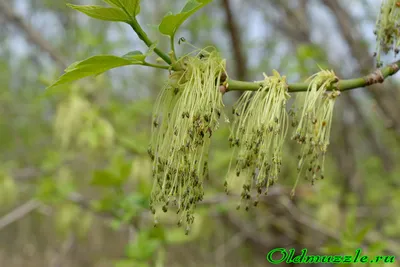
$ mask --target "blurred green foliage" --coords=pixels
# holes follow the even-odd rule
[[[147,151],[150,136],[151,112],[155,98],[169,73],[140,66],[127,66],[73,83],[59,85],[46,94],[44,90],[62,71],[35,43],[22,41],[25,34],[3,15],[0,30],[0,224],[0,266],[97,266],[140,266],[266,266],[265,254],[274,247],[307,248],[316,253],[335,254],[352,254],[361,247],[369,256],[398,254],[400,235],[400,191],[399,187],[400,161],[398,135],[394,129],[387,129],[381,113],[371,111],[375,98],[360,92],[355,103],[366,110],[364,122],[354,115],[353,106],[347,103],[344,95],[336,110],[331,143],[326,164],[326,178],[312,186],[306,181],[301,181],[295,202],[289,202],[289,193],[297,174],[296,167],[298,147],[288,140],[284,150],[284,162],[280,184],[254,208],[246,212],[235,208],[241,196],[223,194],[223,182],[231,155],[228,142],[229,124],[225,122],[213,136],[210,154],[210,179],[206,185],[205,201],[197,207],[196,219],[189,236],[177,224],[174,210],[159,216],[158,227],[154,227],[154,220],[148,209],[148,202],[153,184],[151,164]],[[128,26],[92,20],[68,8],[60,1],[8,1],[16,12],[38,29],[43,36],[69,63],[99,55],[125,55],[124,60],[141,62],[150,55],[130,51],[148,51]],[[274,21],[259,18],[257,5],[262,5],[264,14],[286,16],[274,3],[255,1],[235,2],[234,12],[244,11],[236,19],[237,23],[250,31],[242,31],[244,48],[249,56],[249,79],[260,79],[261,72],[276,68],[289,77],[305,78],[322,67],[343,68],[332,59],[343,50],[339,44],[334,50],[328,49],[329,40],[301,44],[288,42],[291,37],[290,30],[279,34]],[[224,11],[215,1],[183,24],[179,34],[198,47],[214,43],[228,59],[228,71],[232,71],[235,62],[225,23]],[[178,10],[183,6],[181,1],[161,1],[156,4],[143,2],[139,17],[143,25],[160,23],[164,14],[171,10]],[[6,217],[32,199],[40,202],[40,207],[3,226]],[[379,146],[388,153],[392,164],[386,168],[388,160],[372,148],[372,141],[365,133],[365,125],[371,125]],[[82,61],[69,70],[77,69],[75,78],[101,73]],[[341,31],[330,25],[310,25],[316,32]],[[229,113],[229,105],[237,99],[237,95],[227,94],[224,98]],[[265,27],[250,25],[252,18],[263,21]],[[399,95],[397,79],[389,85]],[[372,7],[361,5],[360,12],[371,12]],[[169,43],[162,41],[157,47],[168,49]],[[177,25],[183,21],[175,15],[170,15]],[[164,32],[169,35],[177,33],[174,27]],[[352,59],[343,59],[343,65],[353,63]],[[176,50],[190,49],[182,43]],[[79,4],[91,1],[70,1]],[[366,27],[373,22],[367,21],[362,26]],[[316,4],[312,8],[324,9]],[[284,1],[280,5],[290,5]]]

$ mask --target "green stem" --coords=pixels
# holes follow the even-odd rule
[[[149,39],[149,38],[145,32],[143,30],[136,19],[133,19],[129,24],[132,28],[137,34],[140,39],[149,47],[154,43]],[[162,51],[156,47],[154,50],[154,52],[164,60],[167,64],[171,65],[172,63],[170,57]]]
[[[343,91],[369,86],[378,83],[382,83],[386,78],[395,74],[400,70],[400,60],[379,69],[363,77],[352,79],[345,80],[341,80],[337,83],[332,85],[328,90],[334,90],[332,89]],[[248,82],[233,80],[227,80],[227,91],[257,91],[260,87],[260,82]],[[307,91],[309,86],[308,82],[303,83],[296,83],[288,84],[288,92],[298,92]]]
[[[176,57],[175,45],[175,41],[173,40],[175,40],[174,35],[170,37],[170,43],[171,49],[173,52],[173,54],[172,57],[173,55],[175,62],[177,58]]]
[[[168,66],[166,66],[154,64],[146,62],[145,63],[144,61],[143,66],[146,66],[160,69],[164,69],[168,70],[171,68]]]

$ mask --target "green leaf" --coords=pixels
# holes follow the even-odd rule
[[[112,212],[116,210],[117,208],[117,203],[119,203],[120,199],[116,194],[114,191],[108,193],[100,199],[96,200],[92,200],[90,204],[93,209],[97,211],[110,211]]]
[[[119,176],[108,170],[99,170],[94,172],[93,177],[91,181],[91,185],[107,187],[113,186],[119,186],[121,185],[123,181]]]
[[[136,50],[137,51],[133,51],[129,52],[121,57],[125,58],[123,59],[132,60],[136,60],[143,63],[146,57],[146,55],[141,52]]]
[[[205,6],[213,0],[189,0],[184,7],[180,13],[174,15],[169,13],[163,19],[159,26],[159,31],[163,34],[172,37],[174,36],[176,32],[183,22],[196,12]]]
[[[161,227],[154,227],[149,230],[149,238],[154,239],[161,241],[165,241],[166,237],[165,230]]]
[[[112,6],[119,8],[132,18],[133,18],[140,13],[140,0],[102,0]]]
[[[144,54],[140,51],[137,50],[129,52],[121,57],[123,57],[125,59],[136,61],[143,63],[144,63],[145,60],[147,56],[151,55],[158,44],[158,42],[154,42],[149,48],[147,52]]]
[[[378,241],[368,245],[368,251],[373,254],[378,254],[387,248],[387,244],[383,241]]]
[[[132,162],[126,160],[124,152],[120,151],[118,151],[113,158],[112,161],[110,168],[113,170],[113,173],[118,174],[121,180],[125,180],[124,181],[130,176],[132,167]]]
[[[75,67],[76,69],[76,66],[80,63],[82,62],[80,61],[76,61],[78,62],[75,62],[68,66],[64,71],[64,72],[68,72],[74,69]]]
[[[156,250],[160,245],[161,243],[159,240],[153,239],[149,236],[149,232],[147,231],[140,231],[135,240],[126,247],[126,256],[131,259],[143,261],[151,259]]]
[[[36,191],[36,197],[41,201],[49,203],[57,203],[63,199],[63,195],[61,194],[59,189],[56,184],[54,179],[47,177],[45,177],[40,180],[40,182],[37,187]]]
[[[165,239],[168,244],[181,244],[189,242],[193,240],[194,239],[192,235],[185,235],[185,233],[183,229],[181,228],[172,228],[174,229],[169,229],[165,234]]]
[[[65,69],[65,74],[62,75],[58,80],[45,89],[48,89],[58,85],[78,80],[82,78],[94,75],[97,75],[114,68],[129,65],[141,64],[141,61],[129,60],[124,58],[111,55],[99,55],[88,58],[82,61],[76,62],[71,65]]]
[[[358,232],[354,238],[354,241],[357,242],[361,244],[362,242],[365,238],[369,231],[374,227],[374,223],[368,223],[367,225]]]
[[[356,228],[356,214],[353,208],[349,212],[347,219],[346,226],[347,226],[346,228],[348,233],[353,234],[355,232]]]
[[[123,163],[125,164],[121,164],[121,166],[119,168],[119,174],[121,179],[124,180],[125,180],[130,176],[132,167],[132,163]]]
[[[66,5],[85,14],[93,18],[94,18],[107,21],[114,21],[129,22],[130,20],[129,16],[122,10],[117,8],[111,7],[105,7],[93,5],[78,5],[68,4]]]

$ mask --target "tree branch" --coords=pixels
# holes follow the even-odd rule
[[[4,0],[0,0],[0,13],[3,13],[8,21],[16,26],[22,30],[26,35],[28,39],[42,50],[47,53],[48,53],[51,58],[63,69],[65,69],[67,65],[65,60],[58,53],[46,40],[42,38],[40,33],[34,29],[28,24],[17,14],[16,14],[12,8],[8,6]]]
[[[353,79],[341,80],[337,83],[331,86],[328,90],[334,90],[344,91],[364,87],[383,82],[386,78],[395,74],[400,70],[400,60],[379,69],[363,77]],[[246,82],[234,80],[228,80],[226,85],[227,91],[255,91],[259,89],[262,81],[250,82]],[[308,90],[309,82],[303,83],[296,83],[288,84],[288,92],[300,92]]]
[[[246,78],[246,59],[243,52],[242,47],[242,40],[239,29],[237,25],[235,20],[235,16],[233,13],[230,0],[222,0],[222,5],[225,13],[226,19],[226,27],[228,30],[230,36],[232,49],[235,57],[235,66],[236,78],[242,80]]]
[[[31,200],[18,207],[6,215],[1,218],[0,219],[0,230],[13,223],[21,219],[36,209],[40,206],[40,203],[34,200]]]

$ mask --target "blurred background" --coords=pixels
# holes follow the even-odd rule
[[[95,20],[66,7],[64,0],[0,0],[0,263],[0,267],[104,267],[153,266],[162,267],[219,266],[270,266],[265,257],[268,252],[276,247],[301,249],[308,248],[308,254],[354,255],[356,248],[363,248],[363,255],[400,255],[400,88],[398,75],[382,84],[343,93],[336,104],[325,178],[313,185],[304,180],[297,188],[296,198],[291,202],[289,195],[296,177],[298,145],[287,138],[281,179],[258,206],[247,211],[235,209],[240,197],[224,195],[223,184],[231,155],[228,143],[229,129],[226,123],[213,137],[210,165],[210,180],[206,184],[205,200],[198,207],[192,232],[186,237],[183,229],[176,227],[176,213],[169,212],[161,217],[159,228],[153,228],[153,219],[147,208],[152,184],[150,160],[147,153],[153,103],[168,75],[165,71],[136,66],[122,67],[93,78],[87,78],[45,94],[44,89],[60,75],[65,67],[74,62],[98,54],[122,55],[133,50],[145,51],[145,47],[128,25]],[[367,74],[375,68],[373,54],[376,44],[373,32],[381,1],[367,0],[340,1],[336,0],[215,0],[184,24],[178,35],[197,47],[215,45],[227,60],[228,73],[233,78],[250,81],[263,79],[262,73],[276,69],[291,81],[303,80],[319,70],[319,66],[332,68],[340,78],[349,78]],[[160,47],[168,52],[169,40],[159,35],[154,27],[168,11],[178,12],[186,1],[155,0],[143,1],[139,20],[153,40],[159,40]],[[224,95],[228,115],[239,95],[235,92]],[[100,0],[69,0],[75,4],[101,4]],[[190,48],[181,44],[176,49],[182,53]],[[394,61],[393,55],[389,55],[384,62]]]

